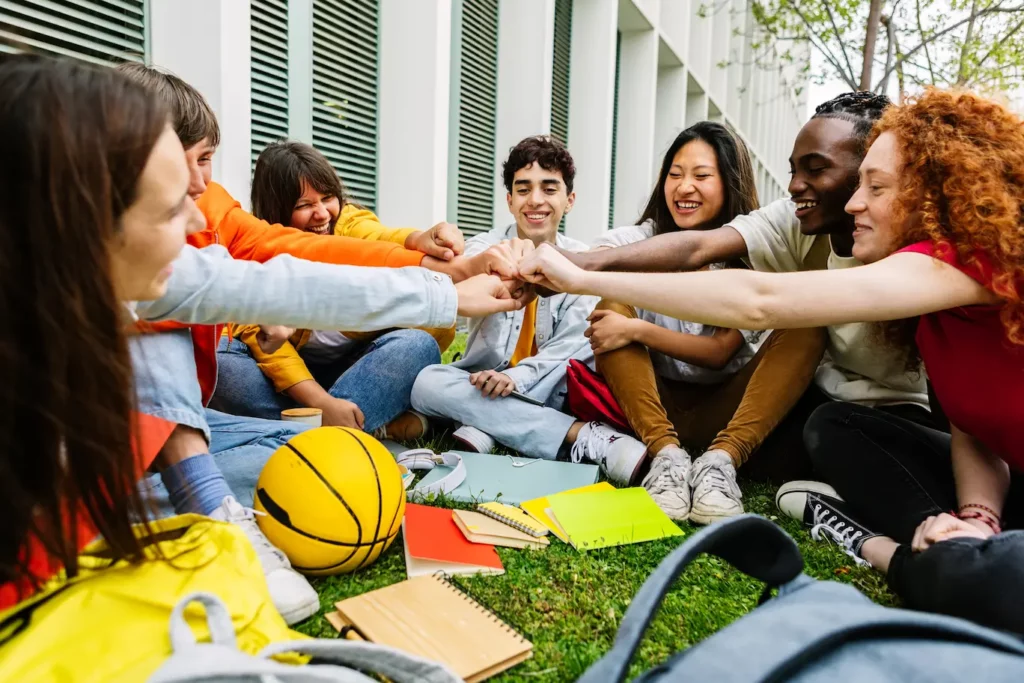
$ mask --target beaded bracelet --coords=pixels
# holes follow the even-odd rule
[[[959,509],[961,512],[967,508],[974,508],[988,513],[994,519],[1001,522],[1001,515],[991,508],[982,504],[968,503],[960,506]]]
[[[992,530],[994,534],[999,534],[1002,530],[999,522],[983,512],[961,512],[954,515],[959,519],[964,520],[971,519],[975,519],[979,520],[988,526]]]

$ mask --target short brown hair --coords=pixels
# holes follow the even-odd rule
[[[125,62],[114,68],[165,101],[171,112],[173,127],[183,146],[187,150],[206,139],[215,148],[220,144],[220,130],[215,114],[201,93],[182,79],[169,71],[135,62]]]
[[[508,157],[503,166],[503,181],[507,191],[511,194],[514,176],[517,171],[536,163],[542,168],[548,171],[560,171],[568,193],[572,193],[573,189],[574,178],[576,170],[572,156],[563,144],[558,140],[550,136],[533,136],[524,139],[511,149]]]

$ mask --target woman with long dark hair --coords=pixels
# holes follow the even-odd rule
[[[104,536],[114,559],[142,560],[142,543],[131,523],[150,514],[135,488],[138,477],[151,463],[135,453],[132,375],[126,342],[133,300],[157,300],[138,307],[141,317],[208,323],[234,320],[320,325],[351,323],[364,331],[380,326],[453,323],[456,311],[473,316],[518,308],[496,277],[468,280],[456,286],[421,269],[390,270],[309,264],[284,256],[259,264],[231,260],[223,248],[183,249],[187,233],[203,228],[203,219],[188,194],[189,176],[183,148],[170,124],[164,103],[113,70],[71,62],[9,55],[0,62],[0,299],[0,501],[0,610],[32,592],[63,567],[69,578],[78,574],[78,550],[98,534]],[[376,289],[389,292],[378,313],[359,303]]]
[[[736,483],[736,469],[757,449],[806,388],[823,351],[824,337],[819,330],[779,332],[774,335],[691,322],[605,299],[595,309],[588,332],[598,367],[652,460],[644,485],[663,509],[675,519],[707,523],[742,512],[741,493]],[[681,132],[666,152],[657,183],[637,224],[612,230],[595,243],[595,248],[619,247],[670,232],[712,230],[759,207],[750,156],[743,142],[724,125],[702,121]],[[725,269],[725,263],[712,263],[707,270]],[[704,454],[691,462],[690,452],[696,450]],[[736,411],[746,395],[745,410]]]

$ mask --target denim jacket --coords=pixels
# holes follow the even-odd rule
[[[589,324],[587,319],[598,302],[598,297],[570,294],[558,294],[550,297],[538,299],[535,334],[538,353],[510,368],[509,363],[516,347],[524,316],[524,310],[499,313],[472,320],[465,355],[454,365],[467,371],[498,370],[512,378],[516,384],[516,390],[545,401],[563,386],[568,359],[575,358],[593,366],[593,356],[589,342],[583,335]],[[513,224],[472,237],[466,243],[465,255],[473,256],[506,239],[517,237],[517,227]],[[588,246],[558,233],[556,246],[573,251],[586,251]]]
[[[166,294],[158,300],[137,303],[135,311],[140,320],[172,320],[192,324],[242,323],[271,324],[318,329],[338,329],[368,331],[397,327],[446,327],[454,324],[458,302],[456,290],[448,276],[417,267],[385,268],[334,265],[307,261],[287,255],[279,255],[263,263],[233,259],[223,246],[210,246],[202,249],[186,246],[174,263]]]

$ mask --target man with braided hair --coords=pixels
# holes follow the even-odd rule
[[[738,216],[717,229],[670,232],[623,247],[566,255],[584,269],[641,272],[665,272],[700,269],[711,263],[743,259],[755,270],[773,272],[847,268],[863,265],[852,256],[854,218],[844,210],[856,187],[867,135],[890,102],[884,95],[852,91],[821,104],[799,132],[790,157],[791,178],[788,190],[792,198],[780,199],[750,214]],[[803,444],[803,427],[816,406],[832,401],[847,401],[889,412],[931,427],[938,421],[930,414],[925,376],[907,370],[905,354],[889,349],[872,325],[857,323],[827,327],[824,356],[821,363],[789,381],[809,385],[801,398],[755,453],[736,453],[724,435],[760,425],[765,405],[778,399],[771,381],[772,355],[780,359],[799,352],[808,358],[807,349],[765,344],[765,355],[750,380],[731,423],[710,446],[717,458],[701,457],[703,463],[718,461],[718,466],[691,467],[690,461],[668,462],[655,455],[649,476],[660,479],[647,489],[665,489],[659,494],[687,498],[705,520],[741,513],[740,492],[735,482],[736,468],[753,455],[754,459],[743,469],[752,476],[782,481],[804,478],[811,473],[809,457]]]

